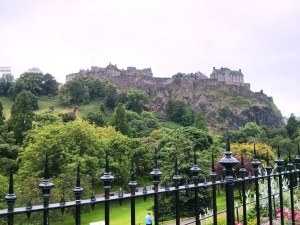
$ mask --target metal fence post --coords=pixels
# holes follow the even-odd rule
[[[265,168],[267,172],[268,178],[267,176],[268,188],[268,206],[269,210],[268,208],[269,214],[269,224],[272,225],[273,225],[272,210],[272,196],[271,187],[272,189],[271,184],[271,179],[270,175],[272,170],[272,168],[269,163],[269,152],[267,152],[267,164]]]
[[[50,195],[50,191],[52,187],[53,189],[54,184],[50,182],[50,178],[48,166],[48,157],[46,154],[45,165],[44,180],[39,184],[39,188],[42,190],[42,194],[44,209],[43,224],[45,225],[49,225],[49,208],[48,210]]]
[[[227,219],[227,225],[234,225],[235,221],[234,210],[234,184],[233,167],[238,164],[238,160],[232,156],[232,154],[230,151],[230,144],[228,132],[228,129],[226,129],[226,148],[225,155],[219,162],[225,169],[225,174],[226,174],[225,178],[226,198]]]
[[[81,201],[81,197],[83,190],[83,189],[80,184],[80,163],[78,163],[77,169],[77,173],[76,186],[73,190],[73,191],[75,195],[75,200],[76,204],[75,209],[75,223],[76,225],[80,225],[81,223],[81,204],[80,206]]]
[[[154,188],[154,211],[155,219],[154,217],[155,223],[155,225],[157,225],[159,224],[158,211],[158,187],[160,180],[160,178],[162,174],[159,170],[158,168],[157,157],[158,157],[157,154],[158,154],[157,149],[155,149],[154,162],[154,166],[153,171],[149,174],[152,175]]]
[[[289,182],[290,194],[291,210],[292,220],[292,224],[295,225],[295,220],[294,203],[294,179],[293,170],[294,166],[291,160],[291,155],[290,148],[288,152],[289,154],[289,159],[288,157],[289,163],[287,164],[289,171]]]
[[[195,215],[196,225],[200,225],[200,221],[199,214],[200,214],[199,207],[199,203],[198,188],[199,176],[200,168],[198,166],[197,162],[196,147],[194,147],[194,164],[190,171],[192,174],[194,182],[194,187],[195,205]]]
[[[245,179],[247,172],[247,171],[244,164],[244,158],[242,155],[241,160],[241,167],[239,171],[241,173],[242,179],[242,197],[243,213],[243,224],[246,225],[247,225],[247,211],[246,206],[247,200],[246,196]]]
[[[216,183],[217,176],[214,165],[214,157],[212,153],[211,171],[210,175],[213,186],[212,184],[212,196],[213,194],[212,201],[213,216],[213,220],[214,224],[217,224],[217,212],[216,191],[216,187],[215,183]]]
[[[109,225],[109,191],[111,187],[111,183],[114,178],[111,174],[110,172],[109,165],[109,157],[107,153],[106,156],[106,166],[105,171],[101,177],[100,179],[101,179],[104,185],[105,195],[105,225]]]
[[[250,163],[252,164],[255,176],[255,188],[256,202],[257,224],[258,225],[260,225],[260,207],[259,194],[259,190],[258,173],[258,168],[260,164],[260,163],[257,158],[256,151],[255,142],[254,145],[254,157],[252,162]]]
[[[298,153],[295,159],[298,171],[299,169],[300,171],[300,146],[298,143]],[[296,183],[298,187],[300,183],[300,172],[299,170],[298,175],[296,175]]]
[[[14,193],[13,182],[13,172],[11,169],[10,174],[9,187],[9,191],[5,198],[6,201],[8,206],[8,212],[11,212],[11,214],[8,214],[7,218],[8,220],[8,225],[13,225],[14,223],[14,213],[13,215],[14,208],[14,204],[15,202],[17,197],[16,196]]]
[[[282,174],[281,176],[282,167],[284,162],[285,161],[281,159],[279,146],[278,145],[278,149],[277,153],[278,157],[275,161],[277,164],[277,172],[279,173],[278,177],[279,175],[279,190],[280,206],[280,211],[281,225],[284,225],[284,221],[283,206],[283,199],[282,182]]]
[[[134,175],[134,163],[132,158],[131,165],[131,172],[130,170],[131,175],[131,179],[129,183],[129,187],[131,191],[131,225],[135,225],[135,192],[137,187],[137,183]]]
[[[173,178],[173,179],[175,186],[175,209],[176,213],[175,211],[176,217],[176,225],[180,225],[180,221],[179,204],[179,185],[181,178],[178,172],[178,165],[177,158],[176,156],[175,163],[175,172]]]

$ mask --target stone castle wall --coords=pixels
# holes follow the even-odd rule
[[[187,91],[199,91],[204,89],[208,86],[217,86],[226,84],[241,88],[246,91],[250,90],[250,83],[244,83],[243,76],[237,80],[235,80],[239,82],[233,82],[227,78],[232,76],[229,69],[225,68],[225,75],[218,75],[216,72],[215,67],[212,74],[209,79],[204,76],[186,76],[178,78],[163,78],[153,77],[151,70],[146,73],[136,73],[136,71],[143,71],[148,69],[138,70],[134,67],[128,67],[126,71],[117,69],[116,66],[110,65],[106,68],[102,68],[94,67],[90,70],[83,70],[78,73],[70,74],[66,76],[66,81],[70,81],[78,76],[85,77],[94,78],[98,78],[105,81],[110,82],[118,86],[121,91],[127,91],[131,89],[140,89],[150,94],[154,92],[159,91],[165,90],[165,93],[172,89],[176,88],[180,88]],[[239,71],[232,71],[237,74]],[[223,71],[223,67],[219,71]],[[227,77],[226,79],[223,77]]]

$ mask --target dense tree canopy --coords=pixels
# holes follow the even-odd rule
[[[189,126],[193,124],[194,122],[194,114],[192,110],[188,108],[184,102],[183,101],[175,100],[170,100],[167,102],[166,109],[166,113],[169,119],[173,121],[181,124],[184,126]]]
[[[143,91],[139,90],[131,90],[127,92],[127,98],[126,105],[127,109],[134,111],[138,113],[141,113],[143,109],[144,108],[146,103],[148,103],[149,99],[150,98],[148,94]]]
[[[79,121],[75,121],[64,124],[62,123],[56,123],[35,128],[28,133],[21,152],[20,153],[18,159],[21,163],[19,173],[24,178],[32,174],[36,174],[39,176],[43,176],[44,160],[46,153],[49,158],[49,168],[51,176],[58,176],[65,171],[76,168],[77,163],[81,162],[82,173],[87,173],[94,178],[101,167],[103,166],[104,144],[99,138],[97,128],[85,122]]]
[[[15,139],[17,144],[22,144],[24,136],[25,136],[24,132],[26,132],[31,129],[34,113],[33,115],[30,97],[29,93],[25,91],[22,91],[22,92],[18,94],[13,105],[12,104],[11,112],[11,116],[9,120],[9,125],[11,130],[13,131]]]
[[[24,90],[29,91],[33,94],[37,96],[44,95],[57,95],[58,93],[58,83],[55,79],[51,74],[45,74],[38,72],[25,72],[13,83],[9,90],[9,95],[14,99],[20,92]]]

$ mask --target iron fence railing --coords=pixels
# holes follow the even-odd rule
[[[264,168],[265,173],[259,174],[259,169],[260,163],[257,158],[254,144],[254,155],[251,163],[254,171],[254,175],[249,174],[245,167],[243,157],[241,159],[241,168],[238,172],[242,175],[237,179],[233,168],[239,161],[231,155],[229,139],[227,135],[225,156],[218,162],[224,167],[225,175],[225,179],[217,180],[213,156],[211,166],[210,181],[199,182],[199,175],[200,169],[198,166],[196,152],[194,150],[194,163],[190,170],[193,178],[193,183],[187,184],[180,186],[181,177],[178,170],[177,159],[175,161],[175,172],[173,177],[174,187],[162,188],[159,186],[162,173],[158,168],[157,159],[157,151],[154,158],[154,167],[152,172],[150,173],[153,179],[153,189],[151,190],[144,188],[142,192],[137,192],[137,183],[135,177],[133,161],[131,167],[131,179],[129,183],[130,192],[128,194],[121,192],[117,195],[111,195],[110,191],[113,178],[109,168],[109,159],[106,155],[106,167],[101,179],[104,185],[104,197],[97,197],[93,194],[90,199],[81,199],[83,189],[80,183],[80,165],[78,165],[77,170],[76,186],[73,190],[75,197],[75,201],[66,201],[62,198],[61,202],[51,204],[49,203],[51,189],[54,185],[50,180],[48,165],[48,159],[46,156],[44,180],[38,185],[42,192],[43,205],[33,205],[29,204],[25,207],[15,208],[14,206],[16,199],[14,191],[13,173],[10,174],[9,189],[8,193],[5,198],[7,203],[7,209],[0,210],[0,216],[6,220],[9,225],[14,225],[14,215],[19,214],[26,214],[29,216],[35,212],[43,211],[43,219],[40,224],[49,225],[49,211],[59,209],[63,212],[67,208],[75,208],[75,225],[81,225],[81,207],[85,205],[89,205],[93,207],[100,203],[104,204],[105,225],[110,225],[110,203],[117,200],[130,199],[131,211],[130,215],[131,219],[131,225],[136,225],[135,201],[137,197],[142,197],[153,196],[154,202],[154,221],[157,225],[160,223],[159,216],[159,196],[165,193],[174,193],[175,203],[174,217],[176,225],[180,224],[179,192],[188,190],[192,191],[195,204],[194,213],[195,217],[194,224],[201,225],[199,198],[199,190],[211,188],[212,196],[212,218],[213,224],[218,224],[217,197],[217,186],[225,187],[226,199],[226,223],[229,225],[234,225],[236,219],[234,201],[234,186],[240,185],[242,196],[242,220],[244,225],[247,225],[247,213],[246,208],[247,202],[246,189],[246,182],[253,182],[254,186],[256,219],[256,225],[261,225],[261,215],[259,185],[259,180],[263,180],[267,182],[268,202],[268,216],[269,224],[272,225],[274,220],[275,210],[272,204],[272,193],[271,178],[275,176],[279,183],[279,198],[280,220],[282,225],[286,223],[283,213],[283,190],[282,188],[283,176],[289,178],[289,189],[292,224],[295,224],[294,205],[294,189],[297,185],[297,178],[300,182],[300,149],[295,159],[296,166],[292,162],[290,153],[288,159],[287,170],[283,169],[284,162],[281,158],[279,149],[278,148],[276,163],[277,166],[275,170],[270,166],[269,157],[267,157],[267,164]]]

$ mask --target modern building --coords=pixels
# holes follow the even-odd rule
[[[0,77],[5,74],[11,74],[11,67],[0,67]]]

